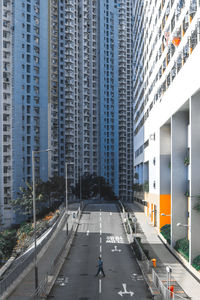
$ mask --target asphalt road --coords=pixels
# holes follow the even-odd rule
[[[106,300],[129,299],[136,299],[140,300],[151,299],[151,295],[143,278],[137,263],[129,246],[123,227],[120,215],[115,204],[92,204],[87,206],[82,216],[78,230],[69,254],[62,268],[55,284],[48,298],[48,299],[65,300],[95,300],[102,299]],[[102,257],[104,269],[106,276],[95,277],[99,255]]]

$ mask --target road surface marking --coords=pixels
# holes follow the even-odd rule
[[[144,280],[142,275],[134,273],[131,275],[131,279],[134,281],[141,281],[139,280],[143,281]]]
[[[107,236],[106,239],[106,243],[124,243],[123,238],[120,236]]]
[[[100,244],[100,254],[102,251],[102,246]]]
[[[124,283],[122,284],[124,291],[121,291],[117,293],[122,297],[124,296],[122,295],[129,294],[130,294],[131,298],[134,294],[134,292],[130,291],[128,292],[126,288],[126,283]]]
[[[112,215],[112,212],[110,212],[110,215]]]
[[[89,231],[88,229],[86,235],[88,236],[89,235]]]
[[[117,246],[114,246],[114,249],[111,249],[112,252],[121,252],[122,250],[121,249],[117,249]]]
[[[102,228],[102,224],[100,222],[100,230]]]
[[[100,235],[102,235],[102,230],[100,230]]]
[[[101,279],[99,279],[99,292],[100,294],[102,289],[101,286]]]
[[[102,237],[100,237],[100,245],[102,242]]]

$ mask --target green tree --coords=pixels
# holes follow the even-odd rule
[[[18,212],[23,215],[28,216],[32,216],[33,208],[33,190],[32,185],[27,182],[26,185],[26,186],[18,188],[20,189],[20,192],[18,192],[18,196],[16,199],[12,200],[11,205],[13,206],[14,210]],[[36,183],[36,203],[40,204],[44,202],[45,201],[45,197],[41,193],[41,188],[37,189],[38,185],[40,187],[42,183],[40,181],[37,185]],[[40,206],[41,205],[36,205],[36,213],[39,212]]]
[[[98,176],[95,175],[97,174],[86,174],[81,177],[81,184],[82,198],[84,199],[88,199],[94,197],[95,197],[99,194],[107,200],[114,200],[117,198],[114,193],[112,187],[106,182],[104,177]],[[79,181],[76,185],[72,190],[73,193],[77,198],[80,197],[80,179]]]
[[[41,182],[38,188],[39,192],[40,191],[49,207],[51,207],[52,203],[51,202],[52,198],[57,199],[59,199],[65,195],[65,178],[61,176],[53,176],[55,177],[51,177],[49,180],[45,182]]]

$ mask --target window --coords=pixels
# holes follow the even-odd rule
[[[30,22],[30,14],[27,14],[27,22]]]
[[[27,45],[27,51],[29,54],[31,49],[30,45]]]
[[[31,43],[30,42],[30,35],[28,33],[27,38],[27,42]]]

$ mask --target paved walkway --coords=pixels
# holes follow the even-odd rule
[[[166,247],[162,242],[158,236],[156,229],[152,225],[148,223],[147,217],[137,203],[130,203],[128,204],[130,211],[134,212],[136,219],[137,217],[137,222],[144,235],[143,236],[142,243],[146,244],[145,247],[149,250],[150,258],[157,258],[157,266],[156,271],[163,281],[167,279],[166,266],[171,266],[172,270],[172,277],[178,284],[192,300],[200,300],[200,284],[174,256]]]
[[[48,272],[53,260],[56,258],[59,253],[60,250],[65,243],[67,237],[66,230],[66,225],[64,224],[63,226],[52,241],[45,253],[38,262],[38,271],[39,281],[38,279],[39,284],[44,277],[47,272]],[[34,291],[35,279],[34,268],[31,269],[31,270],[23,280],[17,287],[9,297],[6,297],[6,299],[13,300],[28,300],[32,299],[31,296],[32,295]],[[70,205],[69,209],[68,230],[70,231],[73,222],[72,215],[74,211],[78,209],[78,204],[73,204],[75,205]]]

